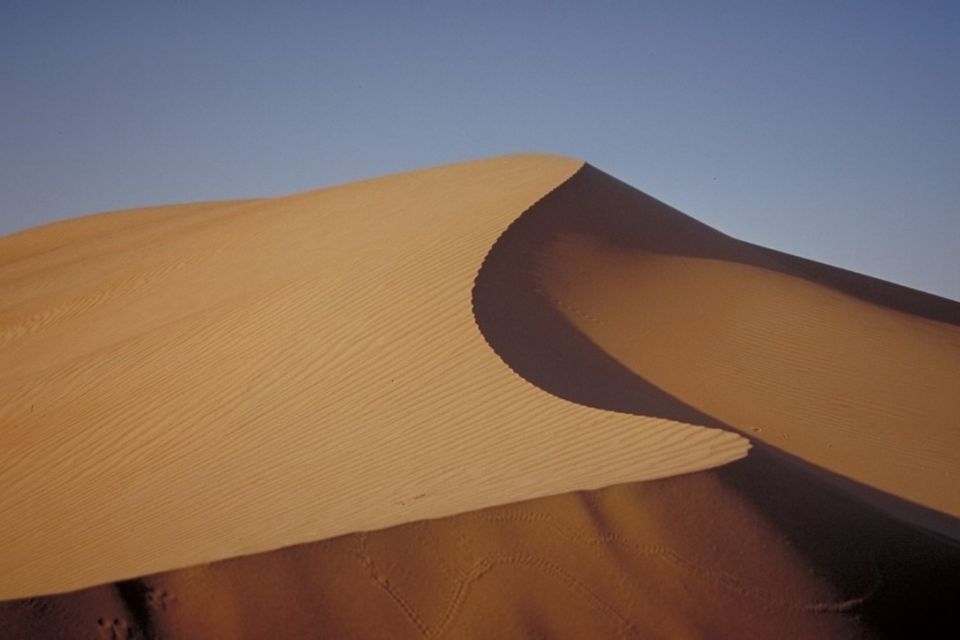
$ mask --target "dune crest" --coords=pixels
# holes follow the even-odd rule
[[[180,206],[107,214],[42,227],[0,239],[0,484],[0,600],[46,594],[521,500],[707,469],[745,456],[749,443],[737,434],[657,416],[602,411],[561,399],[515,375],[487,344],[475,324],[471,291],[479,266],[504,229],[527,208],[580,170],[582,162],[532,154],[447,166],[275,199]]]
[[[960,303],[744,243],[716,231],[587,165],[519,218],[499,240],[490,268],[480,274],[476,296],[510,300],[510,305],[485,305],[477,320],[489,342],[516,372],[552,393],[590,406],[734,429],[849,481],[846,487],[891,513],[960,540],[960,495],[955,488],[960,465],[960,431],[957,420],[957,400],[960,395]],[[559,341],[567,346],[560,355],[551,347]]]

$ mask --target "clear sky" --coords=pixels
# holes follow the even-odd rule
[[[635,1],[543,2],[380,2],[288,1],[0,0],[0,234],[78,214],[161,203],[277,195],[435,164],[521,151],[545,151],[577,156],[730,235],[960,300],[960,2],[731,2]]]

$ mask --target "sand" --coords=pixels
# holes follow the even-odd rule
[[[364,533],[48,597],[0,603],[0,638],[551,638],[871,638],[941,637],[956,630],[955,608],[960,586],[960,550],[908,525],[893,520],[834,490],[801,466],[787,463],[760,445],[747,458],[715,470],[587,492],[576,492]]]
[[[0,238],[0,434],[0,600],[0,637],[205,638],[313,637],[497,638],[839,638],[920,636],[949,620],[960,588],[956,477],[960,450],[955,408],[960,392],[960,303],[736,241],[577,161],[553,156],[514,156],[426,170],[278,199],[176,206],[88,217]]]
[[[473,318],[471,288],[485,255],[511,221],[581,166],[566,158],[532,156],[453,166],[266,201],[180,207],[148,212],[139,224],[131,213],[90,218],[95,233],[77,221],[5,238],[18,258],[0,271],[3,294],[0,403],[5,445],[0,453],[0,511],[4,519],[0,547],[0,599],[56,592],[536,497],[710,468],[745,455],[749,443],[731,432],[584,407],[551,395],[517,377],[485,342]]]
[[[960,491],[956,491],[960,458],[960,304],[823,265],[811,270],[803,260],[740,242],[711,229],[591,167],[584,168],[516,222],[495,247],[492,273],[480,273],[481,284],[489,280],[490,313],[478,316],[485,331],[509,364],[542,388],[587,405],[652,414],[653,400],[610,399],[612,388],[638,378],[685,407],[661,406],[656,415],[733,429],[855,483],[850,489],[885,496],[880,505],[922,520],[942,533],[960,540]],[[613,361],[620,369],[611,371],[583,356],[576,366],[593,385],[577,382],[567,387],[542,377],[535,369],[554,337],[533,344],[548,323],[580,334],[597,356]],[[511,339],[517,332],[515,317],[527,319],[529,336],[523,341]],[[511,317],[491,301],[509,294]],[[590,397],[598,386],[608,398]]]

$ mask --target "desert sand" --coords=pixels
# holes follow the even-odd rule
[[[960,586],[960,502],[954,479],[960,466],[960,304],[732,239],[577,160],[529,154],[446,166],[281,198],[165,207],[97,215],[33,229],[0,239],[0,601],[0,637],[130,638],[341,637],[458,638],[899,637],[949,620]]]
[[[488,304],[489,314],[478,314],[481,327],[511,364],[537,385],[586,405],[605,406],[604,400],[590,396],[601,384],[564,389],[528,370],[542,358],[533,342],[554,313],[561,317],[552,322],[569,326],[622,369],[699,413],[661,411],[659,415],[732,429],[897,500],[881,500],[881,506],[908,510],[911,503],[930,508],[909,511],[942,533],[960,539],[960,491],[956,491],[960,455],[960,304],[758,247],[727,237],[593,168],[586,167],[512,225],[493,251],[491,274],[480,272],[491,300],[508,292],[513,310],[524,305],[524,313],[505,312],[506,305]],[[579,367],[586,379],[614,378],[584,360]],[[510,341],[517,330],[513,317],[530,322],[528,340]],[[651,413],[650,403],[633,403],[628,411]]]

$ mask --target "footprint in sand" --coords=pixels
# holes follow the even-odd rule
[[[148,603],[152,609],[163,612],[169,608],[176,599],[172,594],[164,590],[150,590],[147,595]]]
[[[129,640],[131,636],[130,628],[126,620],[119,618],[99,618],[97,621],[98,626],[99,638],[106,640]]]

